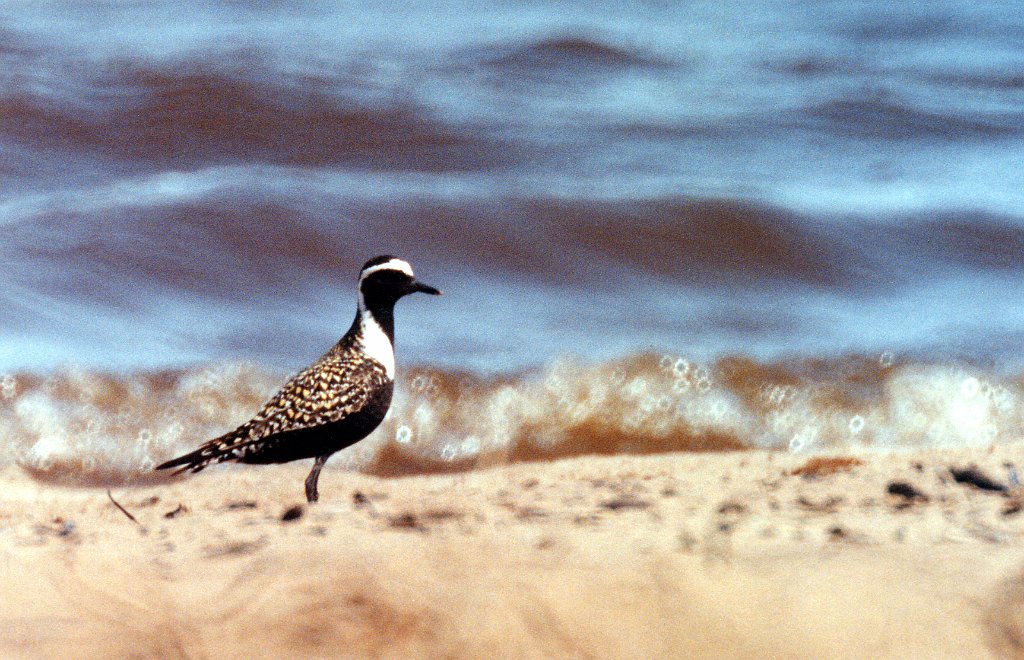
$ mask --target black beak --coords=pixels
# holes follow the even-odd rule
[[[417,281],[412,283],[412,287],[411,292],[421,292],[426,293],[432,295],[442,295],[441,291],[435,288],[421,282]]]

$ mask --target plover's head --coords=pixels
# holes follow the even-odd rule
[[[411,293],[420,292],[441,296],[441,291],[416,280],[411,265],[405,261],[391,255],[382,255],[369,260],[362,268],[359,281],[359,309],[375,309],[393,306],[398,299]]]

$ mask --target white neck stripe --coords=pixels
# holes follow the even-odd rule
[[[389,338],[370,312],[360,313],[360,343],[366,355],[382,365],[389,379],[393,379],[395,372],[395,358],[393,346]]]

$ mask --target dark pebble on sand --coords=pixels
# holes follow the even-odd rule
[[[632,497],[626,496],[617,498],[601,503],[600,507],[613,511],[618,511],[628,509],[646,509],[650,507],[649,502]]]
[[[520,520],[528,520],[548,517],[548,513],[542,509],[530,506],[514,507],[514,509],[516,518]]]
[[[718,509],[718,513],[723,514],[739,514],[746,513],[748,509],[744,504],[732,501],[728,501],[720,505]]]
[[[964,469],[950,468],[950,472],[957,483],[970,485],[982,490],[997,492],[1007,492],[1007,486],[992,479],[979,470],[976,466],[972,466]]]
[[[442,508],[427,510],[424,514],[424,518],[431,521],[436,521],[457,520],[463,518],[464,514],[460,511],[454,509]]]
[[[1004,516],[1008,516],[1015,515],[1021,512],[1024,508],[1024,504],[1019,501],[1013,501],[1009,503],[1002,509],[1001,514]]]
[[[304,514],[304,507],[301,505],[296,505],[285,510],[281,516],[281,522],[291,522],[300,519]]]
[[[425,531],[426,528],[422,526],[416,516],[410,512],[393,517],[388,520],[391,527],[416,530],[421,531]]]
[[[355,491],[352,496],[353,505],[360,506],[366,505],[369,501],[369,498],[364,494],[360,491]]]
[[[925,502],[929,501],[929,497],[910,483],[903,481],[893,481],[888,484],[886,489],[888,494],[903,498],[906,500],[917,500]]]

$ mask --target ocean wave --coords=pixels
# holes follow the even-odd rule
[[[37,53],[36,47],[27,39],[21,34],[17,32],[0,25],[0,58],[12,58],[16,59]]]
[[[973,71],[951,72],[931,75],[931,79],[945,85],[979,90],[1015,93],[1024,90],[1024,74],[1019,73],[1015,70],[1009,71],[990,70],[988,71]]]
[[[692,286],[778,282],[821,287],[850,285],[848,262],[857,255],[806,226],[800,217],[775,208],[725,200],[670,199],[611,202],[518,199],[489,202],[424,200],[367,203],[323,195],[267,195],[233,184],[195,199],[158,195],[135,204],[121,195],[112,196],[108,205],[82,207],[74,198],[54,197],[52,206],[35,199],[23,216],[7,223],[7,239],[0,253],[21,276],[21,283],[43,295],[97,301],[119,297],[134,301],[137,290],[176,292],[207,298],[295,295],[310,282],[347,281],[366,254],[386,252],[412,255],[429,270],[456,276],[508,276],[541,284],[584,285],[607,282],[609,271],[632,272]],[[464,239],[453,244],[453,234]]]
[[[0,297],[14,287],[52,298],[128,304],[140,290],[218,299],[246,296],[278,298],[300,295],[305,287],[347,281],[367,254],[389,252],[412,255],[425,269],[452,277],[503,277],[562,287],[609,286],[609,273],[629,273],[687,287],[788,285],[843,293],[876,291],[908,283],[911,278],[956,267],[961,272],[1024,273],[1024,223],[1015,218],[979,213],[937,211],[886,220],[848,218],[832,224],[778,207],[738,200],[672,198],[607,201],[547,198],[503,199],[491,201],[424,199],[386,201],[350,199],[310,185],[294,194],[255,189],[228,176],[224,187],[210,186],[205,192],[178,194],[174,185],[163,195],[149,189],[136,199],[129,188],[108,195],[90,196],[83,206],[73,194],[10,204],[1,256],[18,277],[0,290]]]
[[[999,271],[1024,272],[1024,224],[1008,218],[978,213],[965,214],[937,213],[929,221],[922,223],[905,223],[893,232],[878,232],[890,234],[893,247],[899,244],[906,245],[906,254],[918,253],[921,259],[933,264],[944,263],[975,269]]]
[[[853,58],[841,56],[807,55],[800,57],[794,57],[765,61],[763,65],[768,70],[779,74],[790,75],[800,78],[812,78],[817,76],[862,74],[866,71],[864,63]]]
[[[798,217],[779,208],[736,201],[711,199],[699,200],[667,199],[564,205],[556,202],[542,206],[532,215],[543,219],[557,245],[564,249],[582,249],[638,271],[668,277],[675,281],[709,284],[716,280],[779,281],[820,285],[836,285],[842,280],[843,256],[800,222]]]
[[[395,404],[381,428],[365,441],[336,456],[329,464],[386,476],[475,469],[514,462],[544,460],[588,454],[655,453],[673,451],[733,451],[756,448],[801,452],[888,450],[927,447],[981,447],[1018,440],[1024,430],[1022,379],[999,377],[976,368],[902,361],[887,354],[763,363],[742,357],[728,357],[703,365],[677,355],[641,354],[597,363],[562,360],[531,371],[487,377],[432,367],[414,368],[400,378]],[[39,479],[67,483],[143,483],[167,478],[153,473],[152,466],[246,420],[283,379],[281,375],[253,365],[230,364],[184,370],[116,375],[69,369],[45,375],[21,373],[0,377],[0,460],[18,463]]]
[[[341,165],[360,168],[438,172],[492,169],[514,163],[515,148],[501,139],[487,136],[481,126],[461,126],[442,120],[398,91],[362,100],[356,82],[318,81],[314,76],[291,77],[259,65],[186,63],[175,66],[112,66],[101,76],[92,75],[82,98],[40,93],[20,87],[8,91],[0,98],[0,138],[42,149],[59,150],[65,154],[86,153],[132,163],[180,168],[214,164],[263,163],[307,166]]]
[[[167,293],[186,293],[203,297],[240,296],[242,291],[276,291],[276,295],[288,295],[312,272],[329,279],[346,257],[353,262],[360,258],[344,242],[307,223],[304,215],[293,207],[223,198],[215,201],[151,208],[143,211],[129,207],[88,215],[52,213],[10,227],[7,247],[23,265],[25,275],[35,274],[36,288],[41,294],[95,301],[136,299],[139,291],[161,290]]]
[[[657,69],[673,66],[669,60],[646,53],[639,49],[616,45],[584,36],[561,35],[548,37],[525,43],[510,45],[496,45],[480,50],[477,56],[478,61],[489,67],[521,74],[526,72],[541,73],[563,72],[577,75],[589,71],[606,71],[610,69]]]
[[[874,12],[869,20],[852,21],[845,25],[842,31],[857,41],[888,41],[905,42],[913,40],[935,40],[954,36],[958,36],[977,28],[976,24],[958,17],[939,8],[935,11],[914,13],[910,12],[888,11]]]
[[[959,142],[967,138],[986,139],[1020,136],[1021,132],[1021,115],[1015,112],[1001,113],[994,112],[965,114],[952,110],[936,111],[920,108],[905,100],[884,92],[875,92],[856,97],[836,98],[806,109],[801,113],[808,119],[819,122],[824,121],[829,134],[847,134],[886,140],[938,138]]]

